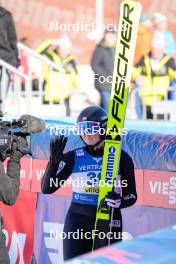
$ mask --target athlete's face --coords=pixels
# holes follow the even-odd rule
[[[98,134],[100,133],[97,133],[93,135],[85,135],[87,134],[82,135],[82,138],[84,142],[88,145],[92,146],[98,143],[101,139],[100,135]]]

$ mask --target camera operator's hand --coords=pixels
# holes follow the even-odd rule
[[[25,155],[30,153],[30,151],[26,137],[23,137],[19,136],[15,138],[12,144],[12,151],[11,158],[16,157],[14,158],[19,159],[21,158]]]
[[[63,154],[63,152],[67,142],[67,138],[63,136],[56,136],[55,139],[51,138],[50,139],[50,162],[53,163],[57,164],[60,160],[60,159]]]
[[[6,158],[8,149],[8,145],[2,145],[4,146],[0,146],[0,160],[3,162]]]

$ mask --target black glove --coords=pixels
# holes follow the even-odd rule
[[[17,137],[13,140],[12,147],[12,152],[11,156],[12,158],[14,157],[18,159],[22,158],[25,155],[30,153],[30,151],[26,137],[23,137],[19,136]]]
[[[62,157],[63,153],[65,147],[67,142],[67,138],[63,136],[56,136],[55,139],[51,138],[50,139],[50,162],[56,164],[59,162],[61,157]]]

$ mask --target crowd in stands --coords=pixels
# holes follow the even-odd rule
[[[55,64],[62,65],[61,71],[53,69],[50,74],[49,70],[49,66],[45,64],[43,68],[44,82],[44,86],[45,94],[43,100],[45,104],[49,103],[50,99],[53,103],[60,103],[62,96],[66,107],[66,115],[70,117],[70,97],[74,91],[79,88],[79,82],[78,73],[75,60],[71,53],[72,48],[72,44],[70,40],[67,36],[63,36],[56,40],[49,40],[43,43],[37,50],[42,56],[44,56],[54,62]],[[51,88],[50,82],[53,84]]]
[[[142,118],[144,114],[144,110],[147,119],[153,119],[152,107],[156,101],[171,100],[175,100],[176,98],[175,79],[176,81],[176,65],[175,61],[176,45],[174,37],[171,31],[169,31],[168,26],[167,17],[159,13],[155,13],[152,20],[147,14],[142,14],[140,24],[136,50],[134,67],[132,79],[132,88],[135,94],[135,105],[137,116],[138,118]]]
[[[176,44],[174,36],[168,27],[168,18],[164,15],[157,12],[152,17],[144,13],[141,16],[135,54],[133,71],[129,97],[134,99],[133,109],[135,113],[135,118],[139,119],[144,117],[151,120],[153,116],[152,108],[156,101],[171,100],[176,100]],[[48,59],[59,66],[61,66],[61,70],[53,68],[44,63],[41,67],[38,75],[37,71],[34,66],[31,74],[33,91],[39,90],[39,83],[40,75],[43,75],[43,104],[48,104],[50,103],[59,104],[64,101],[67,116],[71,116],[70,104],[70,100],[75,93],[79,93],[80,85],[80,79],[76,61],[72,53],[72,44],[70,38],[66,35],[62,35],[57,39],[49,39],[43,42],[35,51],[42,56]],[[109,28],[104,31],[104,36],[96,46],[91,57],[90,66],[92,70],[94,78],[94,87],[96,90],[97,101],[107,112],[108,110],[111,90],[113,70],[116,39],[116,33],[113,28]],[[23,51],[19,50],[19,56],[21,63],[19,69],[28,75],[29,69],[29,63]],[[10,63],[6,58],[1,56],[2,52],[0,48],[0,57]],[[86,100],[91,104],[96,100]],[[21,41],[26,44],[26,40],[24,37]],[[16,44],[12,43],[13,44],[16,52]],[[2,26],[0,29],[2,32]],[[14,40],[16,40],[14,34]]]
[[[167,17],[164,15],[157,12],[151,17],[145,13],[141,16],[134,60],[134,64],[129,98],[133,97],[134,99],[133,109],[135,113],[135,118],[140,119],[144,118],[147,119],[153,119],[153,115],[152,108],[156,101],[176,100],[176,43],[173,35],[171,31],[169,31]],[[104,37],[96,47],[92,57],[91,65],[96,77],[95,80],[95,87],[99,92],[101,96],[101,106],[108,110],[108,102],[110,97],[111,85],[108,81],[109,80],[108,75],[112,75],[113,71],[113,61],[115,50],[115,32],[109,32],[105,31]],[[100,82],[100,77],[98,80],[96,75],[105,77],[105,83]],[[159,118],[165,118],[162,114]]]

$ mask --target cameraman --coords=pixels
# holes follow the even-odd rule
[[[29,153],[29,150],[26,138],[24,137],[19,136],[14,139],[11,148],[10,154],[10,158],[7,164],[7,170],[6,174],[2,162],[7,158],[5,157],[9,156],[8,150],[8,146],[7,145],[3,146],[0,146],[0,199],[4,204],[11,205],[15,203],[19,193],[20,179],[20,160],[24,155]],[[3,228],[2,223],[2,218],[1,216],[0,227],[0,263],[5,264],[9,264],[10,262],[7,250],[5,244],[5,237],[2,231]]]

